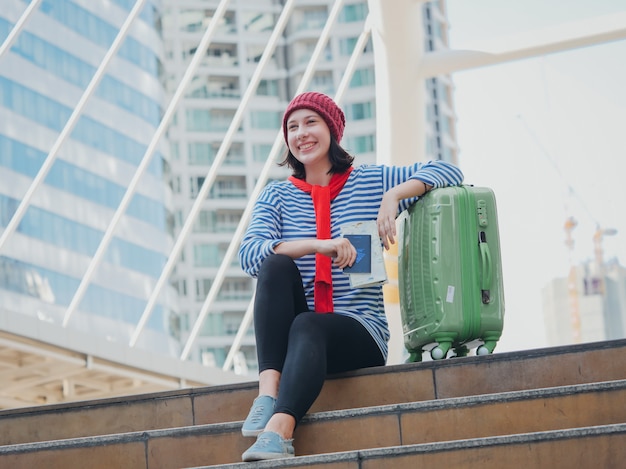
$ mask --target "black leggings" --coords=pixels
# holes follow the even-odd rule
[[[320,393],[327,374],[342,372],[361,368],[384,365],[384,359],[376,342],[367,330],[355,319],[338,314],[319,314],[309,311],[299,270],[293,260],[288,255],[270,255],[264,262],[259,273],[256,291],[254,319],[259,371],[273,369],[282,373],[280,383],[276,412],[291,414],[298,424]]]

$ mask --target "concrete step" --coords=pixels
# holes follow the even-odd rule
[[[623,467],[626,456],[626,424],[609,425],[473,439],[401,446],[308,456],[270,461],[204,466],[189,469],[206,469],[210,468],[233,469],[255,469],[272,468],[281,469],[305,467],[309,469],[390,469],[443,468],[484,469],[514,469],[527,468],[540,469],[603,468],[610,469]]]
[[[626,380],[605,382],[416,402],[321,412],[308,415],[296,431],[295,438],[296,455],[303,456],[324,453],[337,453],[326,458],[338,457],[337,467],[344,467],[341,462],[346,452],[355,452],[350,457],[378,448],[380,452],[369,453],[373,461],[387,458],[387,452],[395,458],[423,457],[424,447],[408,453],[398,447],[472,441],[478,442],[488,438],[551,432],[560,432],[578,429],[626,424]],[[0,447],[0,466],[15,469],[38,467],[73,469],[122,467],[128,469],[168,469],[229,464],[240,461],[240,455],[255,440],[241,437],[240,422],[203,425],[15,445]],[[612,450],[615,439],[625,443],[622,430],[606,439],[605,447]],[[406,466],[374,466],[369,467],[410,467]]]
[[[626,340],[612,341],[498,354],[488,356],[457,358],[441,361],[399,365],[367,369],[330,377],[312,408],[311,414],[335,410],[424,401],[449,398],[626,379]],[[243,420],[257,392],[257,381],[235,385],[200,388],[119,398],[0,411],[4,429],[0,433],[0,445],[7,445],[122,433],[137,432],[239,421]]]

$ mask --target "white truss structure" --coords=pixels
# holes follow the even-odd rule
[[[181,355],[171,363],[159,357],[156,363],[134,347],[172,271],[200,210],[200,204],[209,194],[219,167],[224,159],[269,60],[293,11],[295,0],[287,0],[265,50],[191,210],[173,247],[167,262],[127,347],[98,344],[82,344],[67,327],[128,206],[160,140],[163,136],[229,4],[229,0],[222,0],[219,4],[113,217],[64,317],[62,332],[31,324],[15,324],[15,318],[0,317],[0,327],[7,332],[0,333],[0,408],[15,407],[172,389],[200,385],[220,384],[249,380],[229,371],[242,339],[251,322],[252,308],[248,308],[224,366],[224,370],[210,369],[186,361],[203,321],[213,305],[251,214],[251,203],[246,208]],[[402,149],[411,147],[419,152],[411,158],[422,157],[414,142],[424,140],[416,137],[424,125],[425,116],[415,110],[424,109],[424,80],[430,77],[583,47],[626,38],[626,13],[594,18],[492,42],[477,50],[423,51],[422,7],[426,0],[368,0],[370,14],[348,64],[335,98],[340,103],[367,41],[371,38],[374,45],[376,75],[377,155],[388,155],[389,160],[379,157],[381,163],[405,164],[398,155],[406,154]],[[137,0],[127,18],[19,206],[0,238],[0,253],[16,228],[55,159],[57,152],[70,133],[145,2]],[[343,4],[343,0],[336,0],[297,92],[306,90]],[[270,155],[249,200],[254,201],[267,181],[268,173],[282,146],[282,133],[278,132]],[[39,1],[32,0],[0,48],[0,59],[19,35]]]

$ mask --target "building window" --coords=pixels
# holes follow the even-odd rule
[[[242,279],[226,279],[223,284],[219,295],[219,299],[228,301],[239,300],[249,300],[252,295],[252,290],[250,284],[250,280],[246,278]]]
[[[211,144],[207,143],[197,142],[193,142],[188,144],[188,160],[190,165],[209,165],[213,162],[214,158],[214,152]]]
[[[210,290],[213,283],[213,280],[209,278],[200,278],[195,280],[196,294],[196,300],[204,301]]]
[[[200,78],[196,78],[192,83],[191,88],[187,96],[193,98],[205,99],[215,97],[237,99],[241,97],[241,95],[237,78],[225,77],[202,77]]]
[[[313,41],[309,41],[305,43],[296,44],[292,52],[295,58],[296,63],[301,64],[305,64],[309,62],[318,43]],[[322,55],[325,61],[332,61],[332,53],[331,48],[327,44]]]
[[[174,160],[180,160],[180,155],[179,146],[177,142],[170,142],[170,150],[171,158]]]
[[[244,27],[248,32],[257,33],[267,31],[272,31],[276,23],[276,19],[275,15],[268,13],[246,12],[242,12]]]
[[[348,138],[346,147],[350,151],[354,153],[367,153],[375,151],[375,139],[373,135],[367,135],[363,136],[360,136]]]
[[[352,53],[357,43],[358,39],[357,37],[353,37],[349,38],[344,38],[339,41],[340,54],[344,56],[350,56]]]
[[[190,322],[189,313],[187,312],[181,312],[179,315],[179,325],[181,332],[186,332],[190,331]]]
[[[225,361],[226,355],[226,350],[219,348],[202,348],[201,351],[201,356],[202,364],[206,366],[217,367],[221,367]],[[201,335],[208,336],[223,335],[210,332],[210,325],[209,321],[213,321],[212,320],[213,315],[209,315],[205,320],[205,326],[202,331]]]
[[[358,37],[354,37],[350,38],[346,38],[340,39],[339,44],[340,54],[343,56],[351,56],[356,46],[358,41]],[[367,43],[364,49],[364,53],[372,50],[372,43],[370,39]]]
[[[207,233],[212,231],[215,224],[215,216],[214,212],[206,210],[201,210],[194,224],[193,230],[194,232]]]
[[[451,133],[450,120],[447,116],[442,116],[440,120],[441,122],[441,128],[442,132],[449,135]]]
[[[355,72],[351,80],[350,85],[351,88],[355,88],[365,86],[374,86],[375,82],[374,76],[375,78],[374,69],[359,69],[355,71]]]
[[[201,330],[200,335],[206,337],[224,336],[224,319],[222,314],[208,314],[205,318]]]
[[[601,278],[591,276],[593,277],[584,277],[584,296],[596,295],[600,295],[604,293],[603,283]]]
[[[271,152],[272,144],[254,144],[253,147],[253,157],[254,161],[263,162],[267,160]]]
[[[297,29],[299,30],[322,29],[326,23],[328,16],[328,11],[324,8],[322,9],[314,9],[304,10],[303,15],[302,22],[299,24]]]
[[[256,94],[260,96],[272,96],[276,97],[279,95],[278,90],[278,80],[261,80],[256,90]]]
[[[182,297],[186,297],[187,295],[187,290],[186,279],[179,279],[175,281],[175,282],[172,286],[175,288],[178,293],[178,295]]]
[[[454,163],[455,161],[453,150],[448,146],[444,146],[442,150],[442,159],[445,161]]]
[[[180,176],[172,176],[172,179],[170,179],[170,186],[174,194],[180,194]]]
[[[250,115],[251,117],[251,124],[253,128],[258,129],[264,129],[275,130],[281,128],[281,116],[279,112],[273,111],[252,111]]]
[[[332,72],[328,71],[319,71],[314,74],[311,83],[311,89],[325,93],[331,95],[334,93],[334,84]]]
[[[193,132],[195,131],[200,132],[222,132],[228,129],[234,116],[234,112],[227,111],[200,109],[186,109],[186,122],[187,130]]]
[[[191,177],[190,178],[190,194],[191,198],[195,198],[198,194],[204,182],[205,178],[205,176],[193,176]]]
[[[373,107],[372,102],[366,102],[364,103],[354,103],[349,105],[346,109],[346,116],[347,120],[360,120],[369,119],[373,118]]]
[[[213,244],[197,244],[193,246],[194,258],[194,267],[217,267],[221,264],[221,259],[219,251],[217,246]]]
[[[231,233],[235,231],[239,224],[241,219],[241,212],[227,211],[219,211],[215,216],[215,227],[217,232],[222,232]]]
[[[211,197],[216,198],[245,198],[247,194],[245,177],[225,177],[221,178],[218,178],[211,190]]]
[[[344,6],[339,19],[342,22],[354,22],[363,21],[367,18],[368,10],[366,3],[362,3],[349,5]]]

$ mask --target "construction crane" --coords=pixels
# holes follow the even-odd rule
[[[569,262],[570,268],[567,281],[568,295],[568,302],[570,313],[570,317],[572,329],[572,335],[573,343],[581,343],[581,325],[577,282],[576,267],[573,254],[574,248],[574,242],[572,233],[578,224],[577,220],[572,215],[566,219],[564,226],[566,234],[566,239],[565,243],[568,248],[569,254]]]
[[[575,217],[571,216],[566,219],[564,226],[566,234],[566,239],[565,243],[569,252],[569,262],[570,268],[567,281],[568,293],[568,302],[570,313],[573,343],[581,343],[581,324],[577,275],[577,271],[573,255],[574,247],[574,241],[572,235],[573,230],[577,227],[578,223]],[[603,242],[604,236],[611,236],[617,234],[617,230],[612,228],[603,230],[598,224],[593,236],[594,248],[594,262],[593,283],[589,287],[591,294],[605,295],[605,276]]]
[[[597,276],[599,283],[599,293],[603,295],[606,293],[605,286],[605,273],[603,243],[604,236],[611,236],[617,234],[617,230],[613,228],[603,229],[598,225],[597,226],[593,236],[595,266],[596,268]]]

